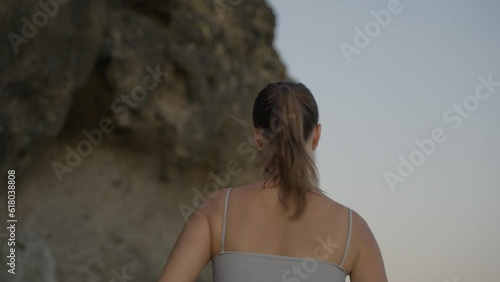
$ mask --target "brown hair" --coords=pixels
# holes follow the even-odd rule
[[[266,182],[272,180],[279,185],[279,200],[287,211],[289,200],[295,201],[295,210],[291,218],[299,218],[305,209],[307,192],[311,190],[321,190],[317,188],[318,182],[317,169],[306,148],[306,142],[311,136],[315,127],[318,123],[319,117],[317,104],[310,90],[304,84],[291,82],[277,82],[268,85],[260,91],[254,102],[253,117],[254,126],[262,135],[266,144],[261,155],[264,165]]]

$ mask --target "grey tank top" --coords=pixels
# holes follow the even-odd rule
[[[224,251],[224,244],[226,225],[226,216],[229,194],[232,188],[229,188],[226,194],[223,217],[221,243],[221,250],[219,254],[215,255],[212,259],[213,281],[218,282],[299,282],[303,281],[314,282],[339,282],[344,281],[348,274],[343,267],[348,251],[349,247],[352,229],[352,212],[349,207],[349,226],[345,250],[343,256],[342,261],[339,265],[329,262],[312,258],[305,258],[275,255],[240,252],[228,252]]]

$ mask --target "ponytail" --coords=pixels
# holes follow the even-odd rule
[[[290,210],[290,202],[294,203],[294,211],[291,218],[296,219],[305,211],[307,192],[313,190],[317,190],[318,180],[317,169],[306,147],[306,143],[318,121],[317,105],[311,93],[304,85],[290,82],[280,82],[274,84],[270,84],[259,93],[254,106],[254,124],[256,128],[266,129],[267,133],[266,139],[268,143],[263,154],[266,182],[270,180],[279,185],[279,199],[286,211]]]

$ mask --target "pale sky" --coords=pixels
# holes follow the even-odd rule
[[[322,140],[316,155],[321,177],[321,186],[331,197],[361,214],[371,226],[383,253],[389,281],[408,282],[478,281],[485,282],[498,282],[500,278],[500,203],[500,1],[439,0],[435,1],[402,0],[398,5],[395,0],[347,1],[328,1],[268,0],[277,16],[275,46],[286,65],[290,76],[308,86],[315,95],[320,108],[320,121],[323,126]],[[408,161],[410,154],[417,165],[413,174],[402,177],[398,171],[399,155]],[[433,138],[433,131],[440,128],[442,134],[434,139],[435,149],[423,154],[414,141]],[[388,171],[404,180],[393,185],[393,192],[384,175]],[[370,35],[359,35],[355,44],[356,27],[363,31],[368,27]],[[343,53],[341,44],[352,52],[349,64]],[[372,12],[389,11],[380,13],[381,24],[375,23]],[[480,83],[479,76],[494,82]],[[383,17],[389,13],[392,18]]]

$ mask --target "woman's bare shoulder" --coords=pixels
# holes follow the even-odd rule
[[[259,183],[256,182],[252,183],[243,185],[223,188],[218,189],[206,195],[208,204],[198,211],[204,213],[210,217],[219,217],[223,211],[226,199],[226,196],[228,196],[228,192],[230,193],[229,196],[232,202],[236,199],[235,194],[246,193],[256,188]],[[231,192],[228,190],[231,189]]]

